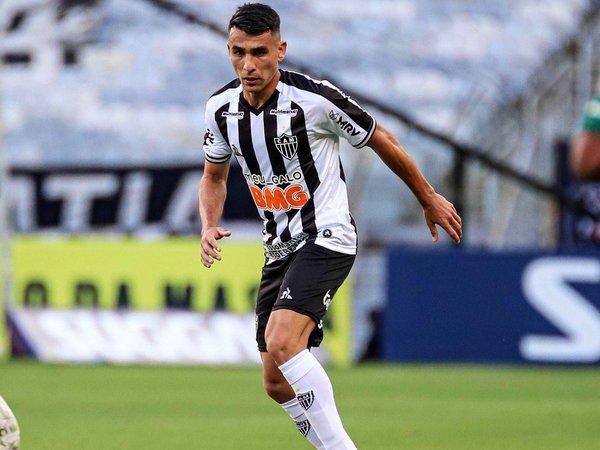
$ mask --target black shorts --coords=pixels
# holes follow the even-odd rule
[[[330,250],[316,244],[312,241],[308,241],[304,246],[286,258],[275,261],[263,267],[256,308],[256,338],[260,352],[266,352],[265,331],[271,312],[278,309],[289,309],[305,315],[311,317],[317,325],[309,337],[308,347],[318,347],[323,339],[323,319],[329,307],[331,300],[349,273],[356,255],[349,255]]]

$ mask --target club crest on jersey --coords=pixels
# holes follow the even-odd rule
[[[292,159],[296,154],[298,146],[298,138],[293,135],[283,134],[278,137],[274,138],[274,142],[277,149],[284,157],[288,159]]]
[[[304,410],[308,410],[312,405],[314,401],[314,394],[312,390],[310,391],[305,393],[299,394],[297,396],[298,401]]]

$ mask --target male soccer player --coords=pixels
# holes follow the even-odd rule
[[[600,93],[589,103],[586,109],[583,124],[583,128],[575,137],[572,144],[570,155],[570,163],[573,174],[582,179],[593,181],[600,181]]]
[[[232,234],[219,225],[226,196],[226,182],[232,153],[240,165],[264,225],[263,237],[266,262],[263,268],[256,309],[257,325],[256,337],[264,369],[264,387],[267,393],[288,412],[303,435],[318,449],[356,449],[355,445],[345,431],[335,405],[332,386],[326,372],[308,349],[319,345],[323,336],[322,321],[334,295],[348,274],[355,258],[357,243],[356,227],[349,211],[344,174],[339,157],[339,138],[347,139],[357,149],[368,145],[410,187],[423,207],[425,219],[434,241],[438,239],[437,223],[458,243],[461,237],[461,220],[452,204],[435,192],[395,137],[353,101],[328,82],[314,80],[302,74],[280,70],[279,65],[285,57],[287,43],[281,39],[279,16],[270,6],[254,3],[239,7],[230,20],[227,50],[237,78],[212,95],[206,105],[205,167],[199,190],[199,209],[202,220],[201,261],[208,268],[221,258],[219,240]]]

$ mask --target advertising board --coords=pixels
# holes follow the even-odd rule
[[[199,228],[199,219],[197,211],[197,190],[204,166],[187,164],[171,167],[160,166],[118,167],[12,167],[8,185],[7,199],[15,232],[23,233],[48,232],[79,234],[94,232],[126,233],[140,235],[196,234]],[[244,178],[239,170],[232,170],[228,180],[228,198],[224,206],[223,219],[229,221],[250,220],[259,221]]]
[[[388,270],[388,301],[384,317],[383,353],[386,360],[405,361],[592,364],[600,363],[600,253],[502,253],[453,251],[431,252],[396,249],[390,252]]]
[[[206,362],[200,351],[202,347],[211,347],[223,353],[221,360],[211,355],[208,362],[258,362],[254,333],[254,305],[264,258],[260,242],[229,239],[223,243],[223,260],[208,270],[199,262],[199,239],[183,237],[151,240],[121,237],[51,238],[40,236],[19,236],[14,241],[15,309],[10,311],[10,317],[23,347],[40,358],[59,360],[75,360],[197,362]],[[350,279],[338,292],[330,310],[322,358],[337,364],[346,364],[349,360],[349,335],[351,315]],[[237,348],[239,358],[232,357],[226,348]],[[187,342],[190,349],[182,351],[182,342]]]

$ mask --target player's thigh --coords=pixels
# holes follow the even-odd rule
[[[308,347],[309,338],[316,325],[314,320],[308,315],[288,309],[277,309],[272,312],[269,318],[265,333],[268,351],[276,359],[290,357],[298,353]]]
[[[355,256],[344,254],[319,246],[312,241],[301,248],[296,256],[291,262],[282,281],[278,296],[272,310],[288,309],[312,318],[318,327],[322,327],[322,321],[331,304],[333,297],[351,270]]]
[[[260,352],[266,352],[265,334],[268,321],[274,305],[279,295],[279,290],[289,264],[286,259],[281,261],[275,261],[269,265],[265,265],[262,270],[261,281],[258,292],[256,307],[256,338],[258,346]]]

